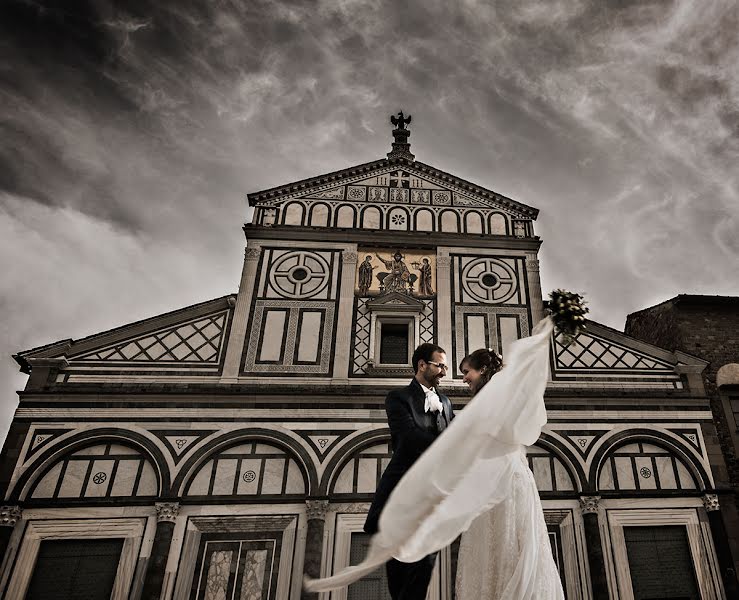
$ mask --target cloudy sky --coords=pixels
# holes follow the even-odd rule
[[[735,0],[675,1],[479,0],[370,1],[144,0],[134,2],[5,0],[0,19],[0,433],[3,437],[26,377],[18,374],[11,353],[68,337],[75,338],[236,291],[243,255],[246,193],[385,157],[391,143],[389,115],[401,109],[413,115],[411,145],[417,159],[540,209],[537,231],[542,238],[541,264],[544,289],[564,286],[588,294],[592,318],[622,330],[626,314],[682,293],[739,295],[739,4]]]

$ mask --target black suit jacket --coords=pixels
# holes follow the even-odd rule
[[[455,416],[449,399],[444,395],[438,394],[443,406],[443,414],[424,411],[425,393],[415,377],[407,387],[391,390],[386,397],[385,404],[391,435],[393,455],[378,484],[364,527],[365,532],[372,534],[377,533],[379,517],[390,494],[405,473],[448,425]]]

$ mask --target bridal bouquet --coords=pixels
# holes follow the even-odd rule
[[[549,300],[544,303],[545,308],[549,311],[557,331],[562,334],[562,341],[565,346],[569,345],[581,331],[586,329],[585,321],[586,319],[584,315],[589,312],[584,299],[581,294],[566,291],[567,290],[557,289],[549,293]]]

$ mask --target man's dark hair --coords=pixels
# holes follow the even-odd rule
[[[434,352],[442,353],[446,354],[445,350],[436,344],[430,343],[423,343],[416,348],[412,357],[412,365],[415,374],[418,370],[418,364],[421,359],[427,362],[431,361]]]

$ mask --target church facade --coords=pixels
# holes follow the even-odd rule
[[[413,376],[409,358],[418,343],[435,342],[444,348],[453,367],[441,385],[459,411],[469,399],[456,364],[471,350],[488,346],[502,353],[544,316],[533,208],[416,160],[410,151],[408,118],[394,119],[394,142],[387,158],[249,195],[255,217],[244,229],[247,241],[239,292],[78,340],[62,340],[14,356],[28,378],[0,460],[2,494],[0,590],[4,599],[62,597],[67,589],[89,589],[90,598],[191,600],[300,598],[303,575],[327,575],[360,560],[368,541],[361,528],[376,485],[391,453],[383,399],[390,388],[403,385]],[[546,401],[550,422],[527,456],[540,491],[555,558],[569,600],[678,597],[712,599],[732,597],[736,568],[728,548],[725,518],[734,508],[721,500],[728,477],[701,374],[708,363],[685,352],[665,350],[591,321],[570,346],[555,338]],[[454,546],[441,551],[428,598],[452,600],[456,555]],[[382,572],[342,590],[320,596],[324,600],[386,598]]]

